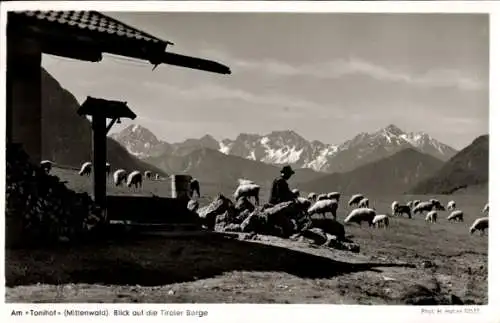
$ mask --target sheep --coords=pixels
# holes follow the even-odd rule
[[[187,205],[187,209],[193,212],[196,212],[198,210],[199,206],[199,202],[196,200],[189,200],[188,204]]]
[[[106,176],[109,176],[111,171],[111,167],[110,163],[107,162],[105,168],[106,172]]]
[[[444,211],[445,209],[437,199],[430,199],[429,201],[433,206],[436,210],[440,210]]]
[[[297,197],[297,202],[304,210],[308,210],[311,206],[312,202],[308,199],[301,197]]]
[[[433,203],[429,202],[420,202],[414,207],[412,211],[414,214],[421,213],[425,211],[429,212],[433,209],[434,205]]]
[[[396,208],[397,207],[399,206],[399,202],[397,201],[393,201],[391,205],[392,214],[394,217]]]
[[[411,200],[413,201],[408,201],[406,205],[410,207],[411,208],[413,208],[417,206],[421,201],[419,200]]]
[[[201,197],[200,190],[200,186],[199,182],[196,178],[192,178],[189,185],[190,185],[189,188],[190,192],[190,196],[193,196],[195,191],[197,194],[198,198]]]
[[[130,187],[131,187],[133,184],[136,189],[140,187],[142,188],[142,173],[139,171],[133,171],[128,175],[127,182],[127,186]]]
[[[357,204],[365,197],[361,194],[356,194],[352,196],[348,203],[349,206],[355,205],[359,205]]]
[[[299,197],[300,195],[300,193],[298,189],[293,189],[291,192],[295,195],[293,196]]]
[[[157,172],[155,175],[155,180],[160,180],[160,176]]]
[[[464,215],[462,210],[456,210],[452,212],[447,218],[448,221],[452,221],[452,220],[456,221],[463,222],[463,215]]]
[[[50,173],[51,170],[53,165],[53,162],[49,160],[44,160],[40,162],[40,166],[47,174]]]
[[[369,200],[367,198],[363,198],[360,202],[359,200],[358,207],[361,208],[368,208],[369,206]]]
[[[389,224],[389,219],[388,215],[384,214],[380,214],[375,216],[372,222],[372,224],[378,227],[384,226],[382,227],[387,228],[388,228]]]
[[[256,183],[250,180],[246,179],[238,179],[239,185],[253,184],[257,184]]]
[[[327,199],[327,194],[322,194],[318,195],[318,196],[316,201],[327,200],[328,198]]]
[[[412,219],[411,212],[412,214],[410,206],[406,205],[397,205],[394,211],[394,215],[397,216],[402,216],[403,214],[407,214],[409,219]]]
[[[447,206],[447,210],[451,211],[455,209],[456,207],[456,202],[452,200],[448,202]]]
[[[489,218],[487,217],[482,217],[477,219],[476,219],[471,226],[469,230],[471,235],[477,230],[480,231],[480,235],[483,235],[485,230],[489,228]]]
[[[152,178],[152,172],[148,170],[144,172],[144,177],[149,180]]]
[[[489,215],[489,203],[487,203],[484,207],[482,211],[482,213],[486,213],[484,214]]]
[[[435,210],[428,212],[425,218],[425,221],[433,223],[436,223],[437,221],[437,215],[438,215],[436,210]]]
[[[92,169],[92,163],[90,162],[85,162],[81,167],[80,172],[79,170],[79,175],[82,176],[85,174],[85,175],[90,176]]]
[[[313,192],[312,192],[308,195],[308,199],[313,202],[315,202],[317,198],[317,194]]]
[[[126,180],[127,176],[126,171],[123,169],[117,169],[113,174],[113,178],[115,186],[121,186],[124,181]]]
[[[336,192],[331,192],[327,194],[327,199],[335,200],[339,201],[341,194],[342,193]]]
[[[368,222],[369,227],[373,226],[373,221],[376,215],[376,211],[374,209],[370,208],[357,208],[353,210],[352,210],[348,216],[344,219],[344,223],[358,223],[360,227],[363,221]]]
[[[253,197],[257,206],[259,205],[259,200],[260,186],[256,184],[244,183],[242,185],[240,181],[240,184],[233,195],[236,201],[237,200],[242,196],[246,196],[248,198]]]
[[[332,200],[326,199],[328,200],[319,200],[312,205],[307,211],[309,215],[320,213],[322,214],[325,219],[326,217],[326,213],[330,212],[335,220],[336,218],[336,212],[338,207],[338,203],[336,200]]]

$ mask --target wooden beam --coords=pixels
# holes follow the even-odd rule
[[[106,132],[106,136],[112,127],[116,122],[119,118],[113,118],[108,126],[107,125]]]

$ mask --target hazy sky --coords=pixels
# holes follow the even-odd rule
[[[150,64],[119,57],[106,57],[101,63],[88,63],[45,55],[42,65],[82,102],[87,95],[126,101],[139,116],[134,122],[149,128],[161,139],[172,142],[210,134],[218,139],[231,138],[242,132],[264,134],[274,130],[293,129],[310,141],[316,139],[328,143],[340,143],[361,132],[371,132],[392,123],[407,131],[422,131],[458,149],[470,143],[477,136],[488,132],[489,27],[487,15],[427,14],[348,14],[230,13],[107,13],[115,18],[175,44],[170,51],[216,60],[232,68],[233,75],[222,75],[163,65],[153,71]],[[120,127],[127,126],[131,121],[125,121]]]

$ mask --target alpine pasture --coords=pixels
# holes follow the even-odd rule
[[[357,224],[345,226],[346,234],[360,245],[360,254],[314,246],[302,242],[267,236],[255,237],[247,242],[245,237],[233,240],[216,237],[193,238],[189,237],[141,239],[100,246],[83,246],[74,251],[60,250],[55,252],[41,251],[30,252],[8,251],[6,255],[7,302],[93,302],[156,302],[167,303],[200,302],[269,303],[404,304],[405,294],[413,290],[423,294],[455,294],[468,304],[487,304],[488,235],[469,234],[469,228],[476,218],[483,216],[481,212],[487,200],[487,193],[426,196],[418,195],[376,196],[362,191],[378,214],[390,214],[393,200],[405,205],[407,201],[437,199],[445,206],[452,199],[464,214],[464,222],[447,222],[448,211],[438,211],[437,224],[424,221],[426,214],[396,217],[391,216],[388,228],[369,228],[365,223],[361,228]],[[108,194],[133,194],[171,196],[171,183],[169,178],[158,180],[144,180],[142,189],[134,191],[126,186],[115,187],[110,175],[108,181]],[[67,182],[68,187],[77,191],[92,192],[92,177],[79,176],[76,170],[53,167],[51,172]],[[217,184],[200,182],[201,190],[200,207],[207,205],[219,192],[230,198],[237,185],[224,187]],[[352,209],[346,205],[351,195],[342,194],[336,218],[342,222]],[[260,197],[262,203],[267,202],[270,187],[262,187]],[[300,192],[304,198],[310,192]]]

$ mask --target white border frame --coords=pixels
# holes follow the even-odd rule
[[[147,11],[202,12],[206,11],[227,12],[322,12],[405,13],[409,12],[424,13],[490,13],[490,85],[499,84],[500,64],[500,2],[492,1],[314,1],[74,1],[14,1],[0,3],[0,22],[0,100],[3,112],[5,111],[6,91],[6,13],[11,10],[77,10],[120,11]],[[473,306],[480,311],[475,314],[449,314],[435,315],[421,314],[423,306],[299,305],[254,305],[232,304],[197,305],[177,304],[168,305],[169,310],[175,309],[184,310],[188,309],[209,310],[209,315],[202,320],[220,323],[227,322],[253,322],[257,319],[276,322],[277,318],[270,316],[275,315],[288,322],[300,322],[318,320],[342,322],[353,322],[380,321],[386,323],[403,321],[407,323],[424,321],[428,323],[441,321],[452,322],[500,322],[500,308],[492,304],[500,304],[499,272],[498,253],[491,253],[491,245],[500,245],[499,236],[489,233],[489,258],[488,265],[489,281],[488,306]],[[62,311],[67,308],[87,310],[98,309],[114,309],[166,309],[167,305],[147,304],[124,304],[118,305],[90,304],[5,304],[5,267],[1,266],[2,311],[8,320],[25,321],[40,319],[56,322],[66,320],[62,317],[10,317],[11,310],[54,309]],[[493,126],[500,112],[496,107],[500,102],[500,91],[490,90],[490,146],[494,146],[499,137]],[[500,165],[500,156],[494,149],[490,151],[490,201],[499,191],[500,174],[491,165]],[[3,147],[0,151],[0,182],[5,183],[5,117],[0,119],[0,141]],[[494,233],[500,222],[496,217],[496,209],[494,201],[490,213]],[[5,187],[3,183],[0,187],[0,209],[5,215]],[[111,314],[110,319],[122,322],[134,322],[136,317],[114,317]],[[1,238],[0,252],[1,258],[5,257],[5,239]],[[193,320],[197,317],[169,317],[168,320]],[[88,317],[72,317],[71,321],[85,321]],[[5,221],[0,221],[1,232],[5,232]],[[437,306],[442,312],[453,307]],[[166,317],[151,318],[163,321]]]

